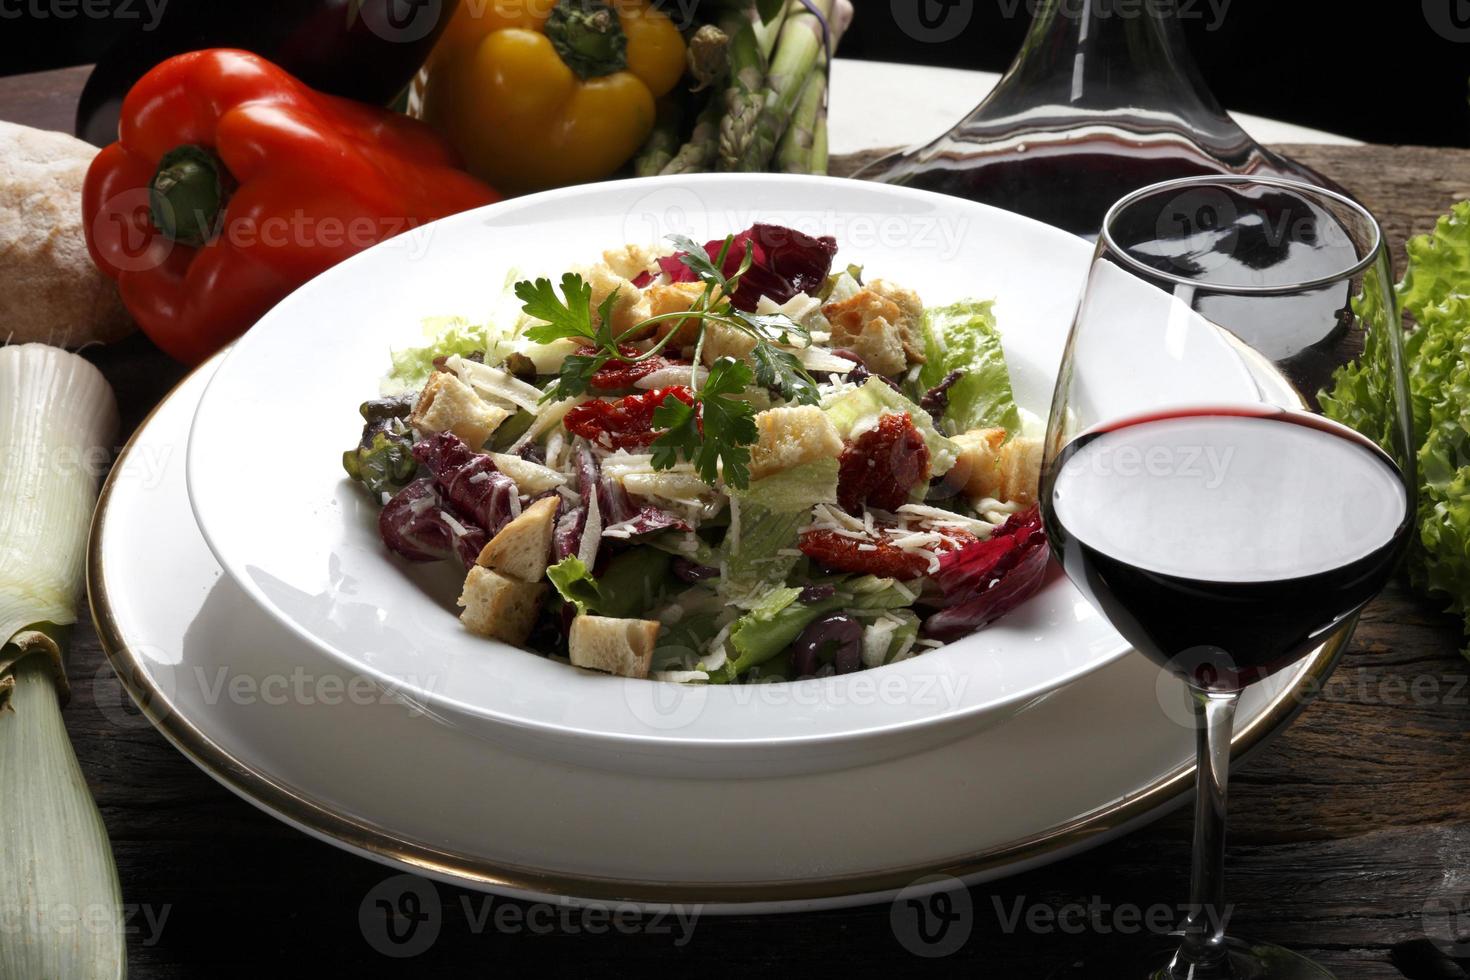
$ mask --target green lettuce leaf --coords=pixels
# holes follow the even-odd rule
[[[563,598],[575,606],[579,615],[590,613],[615,618],[632,618],[641,616],[651,608],[666,591],[669,581],[668,571],[673,557],[660,549],[636,548],[621,554],[610,562],[600,578],[594,576],[579,558],[571,555],[546,570],[547,577]]]
[[[944,415],[945,427],[953,434],[976,428],[1002,427],[1012,434],[1020,428],[1020,417],[993,312],[993,302],[970,301],[926,310],[923,330],[926,362],[919,373],[919,382],[925,391],[936,386],[952,371],[963,371],[965,375],[949,389],[949,404]]]
[[[723,586],[745,592],[763,583],[783,582],[801,559],[797,556],[778,554],[784,550],[793,550],[797,547],[799,529],[810,522],[812,508],[816,503],[836,501],[838,460],[824,459],[804,464],[754,482],[745,490],[732,490],[732,497],[739,508],[740,531],[738,545],[727,536],[724,557],[725,572]]]
[[[485,352],[491,345],[487,326],[470,324],[463,318],[434,318],[424,321],[425,334],[432,339],[428,345],[391,352],[391,369],[388,376],[390,381],[406,390],[421,387],[434,370],[433,363],[436,358],[456,355],[467,356],[476,352]]]

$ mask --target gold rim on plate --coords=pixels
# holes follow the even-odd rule
[[[299,788],[289,786],[242,762],[191,723],[150,680],[139,656],[125,644],[108,600],[100,543],[108,512],[114,478],[141,433],[159,410],[197,373],[218,363],[223,351],[186,375],[145,418],[124,446],[100,494],[89,537],[86,577],[90,610],[102,648],[125,689],[152,725],[192,762],[242,798],[282,820],[372,858],[471,888],[545,896],[654,905],[733,905],[815,902],[895,892],[926,876],[980,877],[1013,867],[1019,868],[1084,849],[1164,811],[1193,789],[1194,765],[1184,765],[1123,799],[1033,835],[976,853],[925,864],[866,873],[799,880],[704,883],[655,881],[576,875],[497,862],[403,838],[386,829],[336,812]],[[1254,750],[1288,724],[1324,683],[1350,638],[1357,617],[1306,660],[1296,681],[1234,735],[1232,756],[1237,758]]]

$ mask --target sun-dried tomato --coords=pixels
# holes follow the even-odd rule
[[[884,415],[875,428],[863,433],[846,447],[841,455],[839,465],[838,502],[847,512],[856,514],[866,505],[893,512],[907,502],[914,487],[929,480],[930,455],[922,435],[914,425],[909,413]]]
[[[616,360],[610,360],[594,373],[589,382],[591,389],[603,391],[613,391],[635,387],[636,383],[649,375],[680,362],[659,356],[655,356],[645,360],[633,363]],[[641,351],[631,346],[624,346],[619,349],[623,355],[630,357],[638,355]]]
[[[916,578],[926,573],[930,566],[929,552],[940,554],[965,547],[979,540],[967,532],[947,529],[943,532],[948,541],[940,541],[924,551],[910,551],[898,547],[886,536],[856,538],[825,529],[812,529],[802,533],[799,544],[801,551],[829,570],[903,579]]]
[[[652,420],[655,411],[670,395],[687,405],[694,405],[694,399],[688,388],[681,386],[671,386],[639,395],[631,395],[615,400],[593,400],[574,407],[567,414],[564,421],[565,428],[575,435],[595,441],[605,437],[605,443],[614,448],[631,449],[648,447],[661,433],[653,428]]]

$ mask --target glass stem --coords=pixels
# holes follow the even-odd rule
[[[1173,980],[1226,980],[1233,976],[1225,944],[1225,926],[1228,916],[1224,898],[1224,853],[1226,833],[1227,793],[1234,717],[1240,696],[1238,692],[1212,692],[1192,688],[1191,694],[1197,729],[1197,788],[1190,899],[1183,930],[1183,941],[1169,972]]]

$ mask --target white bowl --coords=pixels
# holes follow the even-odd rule
[[[326,653],[445,720],[522,749],[591,765],[702,777],[795,773],[852,766],[925,748],[1004,718],[1127,652],[1127,645],[1066,580],[1056,575],[1027,603],[976,635],[901,663],[841,677],[749,686],[681,686],[598,675],[467,634],[455,616],[460,572],[447,563],[419,568],[390,556],[376,535],[377,504],[343,476],[339,457],[360,435],[356,405],[375,394],[391,350],[422,343],[421,319],[448,314],[481,321],[502,304],[506,274],[555,275],[624,242],[651,242],[677,231],[703,242],[764,220],[838,238],[839,260],[915,288],[929,304],[993,297],[1019,402],[1044,416],[1090,248],[1077,238],[1014,214],[944,196],[875,184],[811,177],[710,175],[603,183],[522,198],[445,219],[360,254],[305,285],[260,321],[225,359],[198,408],[189,443],[187,476],[194,514],[220,564],[263,608]]]

